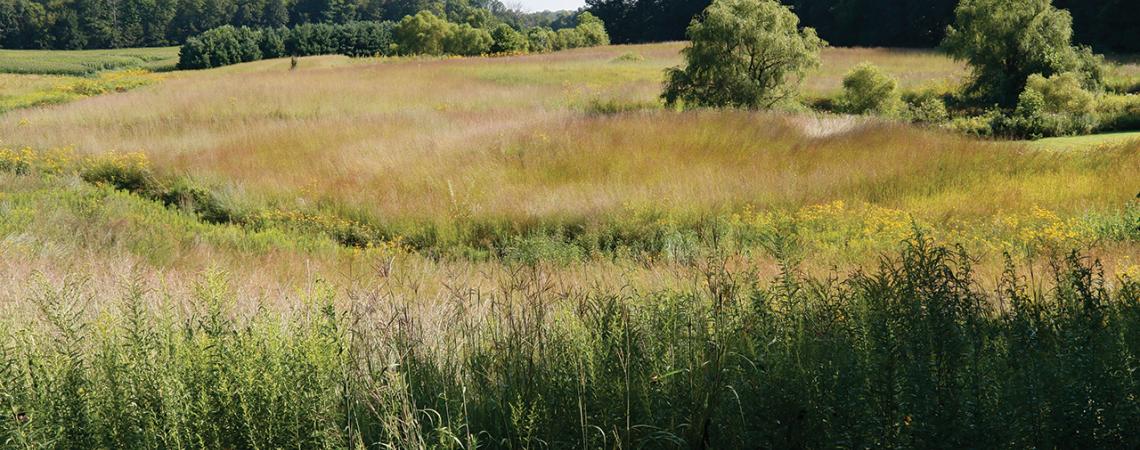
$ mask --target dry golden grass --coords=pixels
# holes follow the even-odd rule
[[[1113,201],[1131,188],[1081,187],[1136,167],[1135,151],[1091,156],[1092,164],[1070,164],[1011,145],[990,144],[897,126],[871,124],[831,136],[814,137],[782,116],[733,112],[675,114],[662,112],[606,117],[584,113],[591,101],[647,102],[656,99],[663,68],[679,63],[677,43],[642,46],[617,46],[511,58],[419,60],[351,60],[341,57],[307,58],[296,72],[280,60],[175,75],[160,85],[56,107],[15,112],[0,119],[0,133],[9,145],[74,148],[79,152],[144,151],[161,171],[193,175],[230,186],[236,197],[253,202],[332,203],[385,218],[452,219],[454,215],[504,217],[584,216],[650,204],[697,210],[743,204],[793,206],[835,199],[860,200],[945,214],[980,214],[1037,204],[1064,210]],[[961,76],[961,65],[927,52],[868,49],[828,49],[822,71],[806,83],[816,90],[834,89],[847,68],[867,59],[902,75],[904,85]],[[644,61],[614,61],[630,52],[644,56]],[[1002,171],[1022,171],[1026,176],[1005,180]],[[960,202],[965,198],[991,198],[985,202]]]
[[[238,205],[329,210],[366,216],[375,222],[414,227],[424,224],[604,221],[650,211],[685,218],[731,213],[746,208],[790,211],[838,200],[900,210],[933,224],[982,223],[1004,214],[1031,214],[1038,206],[1067,217],[1122,208],[1140,188],[1133,174],[1140,173],[1140,146],[1063,153],[1038,151],[1020,144],[988,142],[872,120],[732,111],[676,112],[656,110],[610,115],[591,113],[592,102],[643,104],[656,101],[663,68],[680,64],[678,43],[635,46],[618,46],[504,58],[355,60],[334,56],[305,58],[294,72],[286,60],[270,60],[206,71],[172,73],[159,84],[57,106],[16,111],[0,116],[0,133],[6,146],[71,147],[79,154],[144,151],[158,171],[201,179]],[[827,49],[822,70],[805,82],[813,93],[835,90],[848,68],[867,59],[898,75],[908,88],[962,77],[962,65],[928,52],[873,49]],[[327,255],[312,269],[307,250],[287,250],[288,255],[235,256],[233,267],[256,266],[284,279],[303,279],[308,270],[344,270],[345,258]],[[209,251],[178,244],[160,264],[200,270],[237,246],[225,243]],[[1134,245],[1110,250],[1113,255],[1135,253]],[[618,59],[629,52],[644,57],[639,61]]]

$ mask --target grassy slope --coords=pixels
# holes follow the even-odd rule
[[[662,68],[678,64],[680,43],[586,49],[554,54],[488,59],[355,60],[336,56],[305,58],[296,72],[283,60],[263,61],[208,71],[174,73],[150,89],[103,96],[56,107],[19,111],[0,117],[4,146],[71,147],[80,155],[130,151],[145,151],[157,171],[204,180],[234,206],[309,210],[379,223],[396,235],[423,233],[429,223],[434,233],[468,234],[488,229],[518,230],[520,222],[570,228],[636,221],[618,232],[647,233],[640,223],[653,217],[682,222],[749,209],[802,214],[819,223],[844,222],[860,239],[897,242],[897,233],[884,231],[875,215],[888,216],[891,228],[905,228],[912,218],[939,229],[967,229],[966,237],[1000,245],[1024,233],[1025,219],[1047,214],[1059,221],[1104,222],[1082,217],[1115,214],[1137,191],[1135,183],[1103,183],[1107,179],[1126,180],[1140,168],[1140,146],[1095,153],[1045,154],[1016,143],[990,143],[902,126],[846,119],[822,119],[729,111],[684,113],[649,111],[617,115],[595,114],[596,104],[643,105],[656,99]],[[868,59],[898,75],[908,87],[962,77],[962,66],[928,52],[869,49],[828,49],[820,72],[805,81],[811,93],[835,90],[848,67]],[[852,236],[821,228],[822,239],[850,244]],[[637,52],[644,60],[625,61],[618,57]],[[1130,244],[1112,254],[1127,254],[1135,250]],[[829,209],[838,200],[847,206],[836,212]],[[858,245],[843,252],[867,253]]]
[[[246,198],[333,203],[384,218],[446,219],[457,213],[488,217],[539,218],[554,214],[585,216],[649,204],[701,209],[723,206],[796,206],[839,199],[926,210],[933,214],[991,214],[1000,209],[1040,206],[1063,209],[1110,204],[1129,188],[1088,184],[1061,197],[1051,193],[1056,183],[1095,179],[1136,166],[1135,152],[1125,152],[1112,162],[1087,165],[1022,154],[1020,145],[985,144],[951,136],[884,125],[825,124],[822,137],[807,136],[781,116],[735,112],[676,114],[662,112],[605,117],[587,113],[594,102],[652,102],[658,92],[662,68],[679,63],[676,43],[633,47],[614,47],[510,58],[356,62],[335,56],[306,59],[300,71],[290,72],[282,61],[266,61],[213,71],[180,74],[153,89],[93,99],[56,108],[12,114],[0,120],[0,131],[10,144],[44,148],[72,146],[82,153],[144,150],[159,170],[192,174],[228,184]],[[929,53],[831,49],[821,73],[806,82],[815,91],[835,90],[848,66],[872,60],[908,80],[961,77],[961,67]],[[613,62],[616,57],[631,51],[646,56],[643,62]],[[954,198],[994,198],[992,202],[962,204]],[[1012,169],[1024,175],[996,183],[992,181]]]
[[[1140,140],[1140,132],[1123,132],[1119,133],[1112,133],[1084,136],[1061,137],[1041,139],[1033,142],[1031,145],[1036,148],[1055,150],[1078,150],[1116,146],[1127,143]]]
[[[354,63],[339,57],[308,58],[300,71],[290,72],[282,61],[268,61],[207,72],[182,74],[154,89],[94,99],[57,108],[25,112],[0,119],[0,131],[10,144],[43,148],[73,146],[79,153],[144,150],[159,170],[191,174],[231,184],[246,197],[334,203],[383,218],[446,219],[457,213],[488,217],[540,218],[553,214],[584,216],[664,201],[699,209],[747,204],[797,206],[836,199],[873,201],[895,206],[911,206],[911,192],[943,191],[923,184],[946,158],[976,164],[979,175],[962,174],[978,189],[997,158],[1009,164],[1036,164],[1009,152],[995,154],[984,145],[940,134],[899,131],[907,137],[885,139],[889,131],[876,124],[825,138],[805,137],[781,117],[733,112],[679,115],[667,113],[605,117],[588,114],[592,102],[650,102],[657,96],[662,68],[678,63],[678,43],[635,47],[615,47],[511,58]],[[835,90],[846,67],[870,59],[887,68],[919,70],[923,77],[959,77],[962,68],[941,58],[917,52],[829,49],[823,71],[806,82],[814,90]],[[911,160],[907,174],[866,168],[895,157]],[[645,55],[643,62],[612,62],[615,57],[631,51]],[[814,150],[799,158],[791,157],[805,146]],[[1112,193],[1088,194],[1106,201]],[[802,165],[794,174],[786,170],[789,164]],[[963,151],[978,158],[959,158]],[[987,192],[961,192],[972,197]]]

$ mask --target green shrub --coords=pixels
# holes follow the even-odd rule
[[[183,178],[173,180],[152,196],[168,208],[176,208],[196,215],[199,219],[208,223],[217,224],[238,223],[243,220],[243,215],[235,209],[228,206],[210,190],[203,188]]]
[[[405,55],[442,55],[445,50],[445,42],[454,31],[455,25],[427,11],[421,11],[415,15],[404,17],[395,27],[393,31],[398,47],[399,53]]]
[[[1140,94],[1128,94],[1126,95],[1104,95],[1097,103],[1097,115],[1101,131],[1129,131],[1140,130]]]
[[[1105,91],[1116,94],[1140,94],[1140,76],[1117,76],[1108,78],[1105,81]]]
[[[582,46],[588,47],[609,45],[610,39],[605,29],[603,21],[599,18],[588,12],[583,12],[577,17],[578,25],[574,28],[582,36]]]
[[[583,47],[585,44],[585,38],[577,29],[569,28],[557,29],[554,44],[554,50],[563,50]]]
[[[1004,120],[1005,117],[999,109],[991,109],[983,114],[977,115],[958,117],[953,118],[948,124],[948,128],[964,134],[981,137],[993,136],[995,133],[995,124],[1000,125],[1000,121]]]
[[[491,33],[483,29],[475,28],[467,24],[463,24],[454,27],[450,33],[444,38],[444,52],[449,54],[467,56],[476,56],[485,54],[492,50],[494,44],[494,40]]]
[[[490,51],[497,54],[508,54],[523,53],[527,51],[529,47],[527,37],[509,25],[505,24],[500,24],[491,30],[491,36],[493,39],[494,43],[491,47]]]
[[[843,82],[843,92],[837,102],[840,109],[844,112],[851,114],[862,114],[891,115],[897,112],[900,107],[900,95],[897,88],[897,80],[882,71],[877,67],[868,63],[861,63],[845,75]]]
[[[117,189],[144,195],[151,194],[157,190],[157,185],[146,158],[141,154],[110,154],[91,158],[84,161],[80,169],[80,176],[84,181],[95,184],[105,184]]]
[[[906,119],[916,123],[927,124],[938,124],[946,122],[950,117],[945,102],[938,96],[931,95],[917,97],[912,101],[907,101],[903,115]]]
[[[526,30],[526,36],[528,43],[528,47],[529,51],[539,53],[549,52],[555,50],[558,42],[558,34],[549,28],[543,27],[534,27]]]
[[[1038,74],[1031,75],[1027,81],[1025,91],[1020,95],[1017,107],[1013,115],[1004,122],[1002,127],[1010,134],[1034,138],[1066,135],[1087,134],[1097,127],[1097,120],[1095,115],[1096,103],[1094,96],[1082,88],[1079,74],[1068,72],[1046,78]]]
[[[613,63],[636,62],[640,62],[645,60],[644,56],[640,54],[632,52],[627,52],[609,61]]]
[[[660,108],[660,104],[656,102],[625,100],[616,98],[598,99],[596,98],[589,101],[585,108],[585,112],[594,115],[609,115],[656,109]]]
[[[1048,113],[1061,114],[1091,114],[1095,109],[1095,97],[1082,86],[1081,75],[1071,72],[1066,72],[1046,78],[1039,74],[1034,74],[1029,77],[1026,84],[1026,92],[1032,91],[1039,93],[1044,101],[1044,111]]]
[[[226,26],[215,28],[188,39],[180,50],[178,67],[184,69],[200,69],[287,55],[298,56],[341,54],[352,57],[403,55],[436,55],[451,54],[471,56],[489,53],[520,53],[528,51],[540,52],[609,43],[600,20],[587,13],[583,13],[579,27],[554,32],[547,28],[530,28],[525,35],[506,24],[500,24],[490,31],[466,23],[458,25],[427,11],[422,11],[413,16],[406,16],[399,23],[367,21],[338,24],[320,23],[305,23],[291,29],[283,28],[256,30]]]

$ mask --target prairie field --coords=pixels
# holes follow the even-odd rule
[[[1140,140],[1132,134],[1022,142],[987,140],[876,118],[788,111],[672,110],[659,101],[664,69],[681,64],[681,43],[596,47],[533,55],[466,58],[353,58],[330,56],[267,60],[202,71],[145,72],[172,65],[170,48],[141,51],[1,53],[0,74],[0,313],[0,448],[441,448],[1140,447],[1137,356],[1140,348]],[[965,66],[931,50],[827,48],[820,68],[804,80],[805,97],[833,95],[850,67],[869,60],[898,78],[903,90],[941,89],[968,76]]]

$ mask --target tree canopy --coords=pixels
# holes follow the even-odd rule
[[[799,84],[807,70],[818,67],[820,49],[826,45],[811,28],[801,29],[796,15],[775,0],[715,0],[699,20],[693,22],[687,31],[692,44],[682,51],[687,67],[669,69],[663,97],[669,105],[679,102],[695,106],[723,106],[759,109],[770,108],[796,94]]]
[[[556,29],[575,26],[576,15],[568,13],[539,13],[531,15],[510,9],[498,0],[0,0],[0,48],[53,49],[110,48],[171,45],[184,43],[190,37],[224,25],[262,29],[296,26],[309,23],[343,24],[358,21],[397,21],[421,11],[428,11],[451,22],[490,30],[496,23],[506,23],[517,29],[532,26],[544,26]]]
[[[1089,48],[1072,46],[1072,19],[1068,12],[1054,7],[1050,0],[962,0],[956,10],[956,21],[948,30],[944,46],[953,57],[966,61],[974,71],[969,91],[981,100],[990,101],[1006,106],[1013,106],[1024,89],[1028,78],[1035,73],[1048,77],[1058,73],[1073,72],[1080,74],[1087,85],[1093,87],[1101,82],[1100,64]]]
[[[959,0],[780,0],[797,14],[804,25],[815,28],[821,37],[837,46],[934,47],[944,38],[947,26],[954,21],[954,10]],[[616,43],[682,40],[689,22],[709,5],[710,0],[587,0],[589,10],[606,22],[609,34]],[[1140,52],[1140,2],[1123,0],[1092,1],[1086,0],[1056,0],[1057,6],[1070,11],[1074,20],[1075,40],[1103,51],[1124,52]]]

